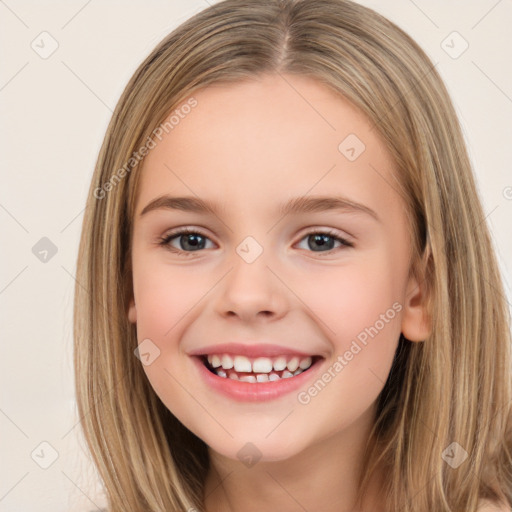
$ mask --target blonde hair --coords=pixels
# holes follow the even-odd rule
[[[182,425],[158,399],[133,351],[137,346],[136,328],[127,319],[128,302],[132,293],[130,248],[134,207],[141,170],[140,163],[125,167],[171,110],[207,84],[234,82],[266,73],[289,73],[310,76],[336,91],[364,112],[395,159],[397,184],[410,210],[414,259],[412,271],[422,276],[428,293],[432,333],[422,344],[401,339],[391,372],[379,399],[376,421],[365,456],[360,497],[376,465],[384,465],[388,479],[382,500],[388,511],[418,512],[476,510],[480,499],[503,500],[512,506],[511,353],[510,321],[502,284],[459,123],[445,87],[429,58],[405,32],[374,11],[347,0],[225,0],[198,13],[167,36],[141,64],[129,82],[116,107],[100,151],[89,192],[80,241],[74,311],[76,393],[83,432],[105,487],[111,512],[174,511],[203,510],[203,487],[209,462],[206,444]],[[468,452],[468,460],[455,469],[444,461],[442,452],[455,442]]]

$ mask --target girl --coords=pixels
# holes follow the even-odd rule
[[[103,143],[90,189],[80,245],[75,303],[76,393],[85,436],[105,486],[110,512],[283,510],[443,512],[510,509],[512,502],[511,358],[510,325],[502,284],[457,118],[444,85],[425,53],[400,29],[375,12],[347,0],[225,0],[202,11],[167,36],[140,66],[120,98]]]

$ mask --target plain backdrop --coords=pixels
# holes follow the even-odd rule
[[[4,512],[33,512],[96,511],[104,504],[101,489],[80,433],[73,388],[72,347],[72,305],[77,252],[86,195],[98,152],[114,106],[132,73],[156,44],[177,25],[207,6],[206,0],[124,1],[91,0],[48,2],[0,0],[0,49],[1,168],[0,213],[2,243],[0,289],[2,351],[1,355],[0,438],[1,447],[0,510]],[[417,0],[361,1],[389,18],[411,35],[430,56],[447,85],[462,123],[487,218],[503,272],[509,305],[511,301],[512,242],[511,237],[512,203],[512,69],[512,3],[508,0]]]

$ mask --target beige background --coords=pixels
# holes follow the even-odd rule
[[[82,440],[74,403],[72,361],[72,299],[78,242],[87,189],[102,138],[119,95],[140,62],[169,31],[208,4],[205,0],[132,1],[128,2],[95,0],[48,2],[0,0],[0,49],[1,166],[0,213],[3,246],[0,280],[1,333],[2,339],[0,416],[1,442],[0,510],[4,512],[31,512],[96,511],[104,502]],[[450,1],[444,0],[366,1],[360,2],[374,8],[404,28],[428,53],[448,85],[464,129],[489,224],[491,228],[506,283],[511,282],[512,260],[511,222],[512,216],[512,70],[511,2],[507,0]],[[33,247],[46,236],[58,251],[43,262],[33,253]],[[508,301],[512,302],[510,284],[506,284]],[[48,56],[53,44],[59,47]]]

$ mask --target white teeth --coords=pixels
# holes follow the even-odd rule
[[[286,359],[284,356],[280,356],[275,359],[273,365],[274,370],[279,371],[284,370],[286,367]]]
[[[271,359],[263,357],[254,360],[252,364],[252,371],[256,373],[268,373],[273,370],[272,369],[272,363]]]
[[[208,360],[211,365],[215,368],[220,366],[221,365],[221,361],[219,356],[217,355],[211,355],[213,356],[208,356]]]
[[[221,362],[223,369],[229,369],[233,368],[233,364],[234,364],[232,359],[229,355],[225,354],[222,357]]]
[[[312,363],[312,358],[308,356],[300,361],[299,367],[302,369],[306,369],[310,367]]]
[[[289,371],[290,369],[290,372],[294,372],[299,366],[299,361],[298,357],[294,357],[288,362],[287,367]]]
[[[238,376],[236,372],[227,372],[219,368],[215,373],[220,377],[244,382],[255,383],[272,382],[278,380],[282,378],[289,378],[298,375],[304,371],[300,368],[292,373],[286,370],[282,373],[282,377],[279,377],[276,373],[272,372],[270,374],[266,373],[258,373],[256,376],[252,375],[248,375]]]
[[[209,354],[207,359],[211,367],[215,369],[216,374],[221,377],[248,382],[270,382],[285,378],[289,378],[298,375],[309,368],[312,364],[313,360],[311,356],[301,358],[297,356],[292,356],[291,359],[287,360],[291,356],[280,356],[272,358],[266,357],[260,357],[252,359],[242,355],[233,356],[228,354]],[[242,375],[248,373],[258,374],[256,375]],[[229,372],[232,368],[235,371]]]
[[[247,357],[243,356],[235,356],[234,359],[234,369],[238,372],[251,372],[252,370],[251,363],[249,359]]]

